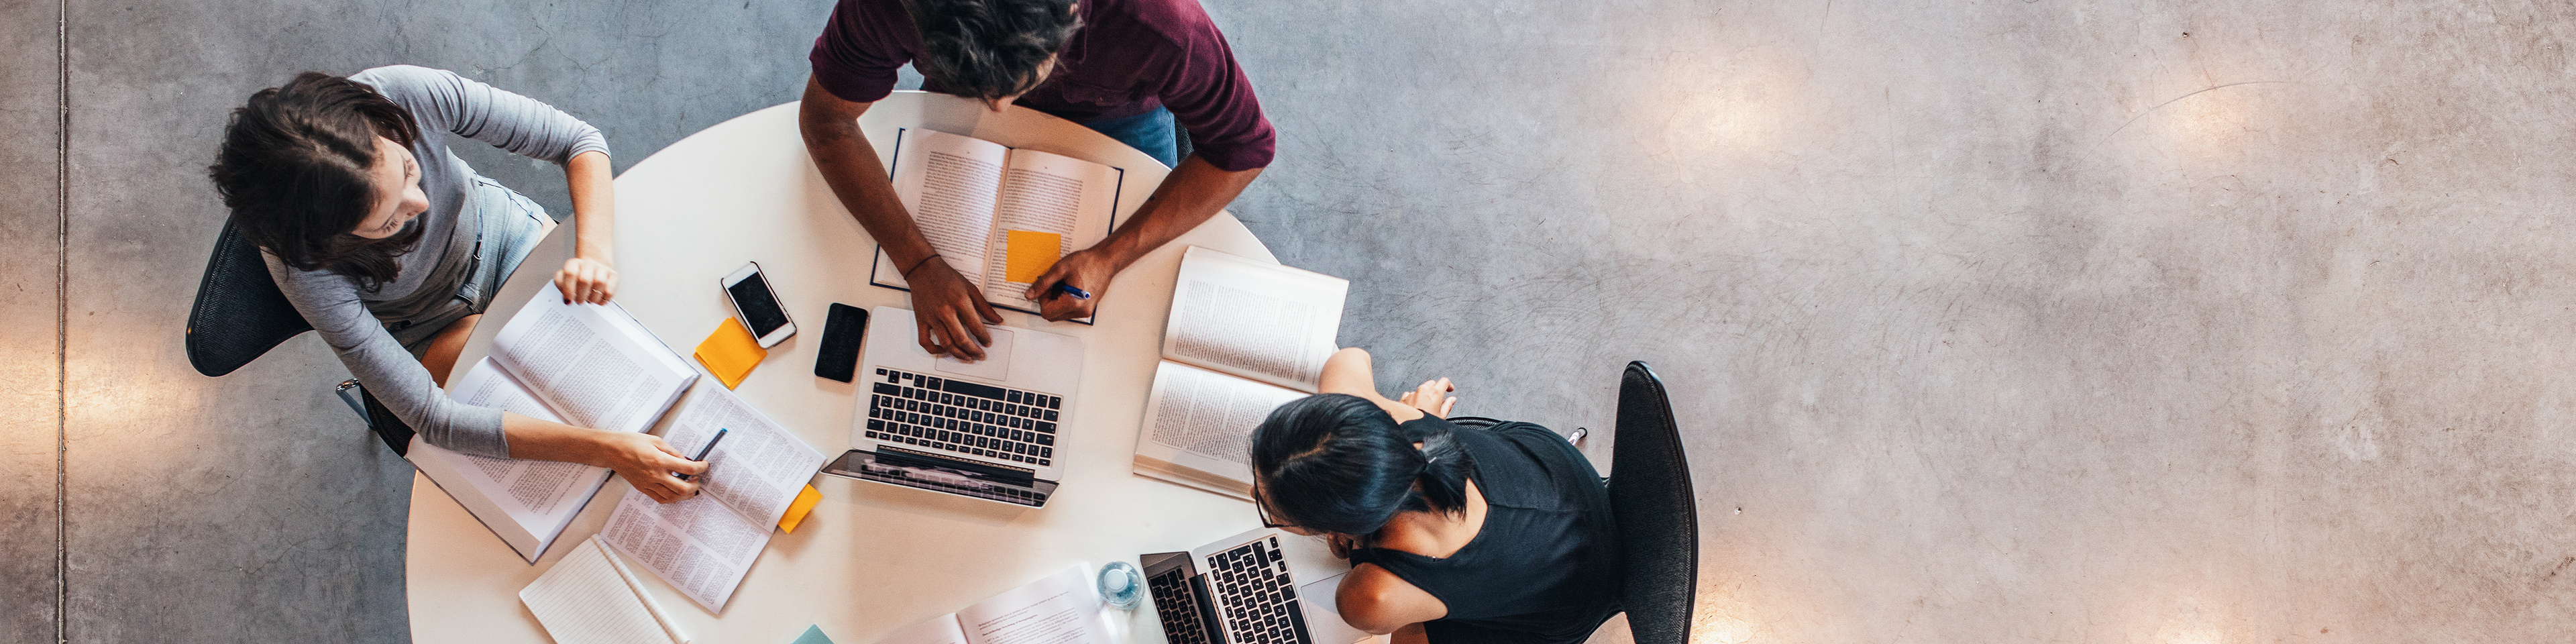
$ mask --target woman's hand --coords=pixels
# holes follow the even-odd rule
[[[1094,246],[1065,256],[1034,281],[1023,297],[1040,304],[1042,318],[1051,321],[1061,321],[1091,316],[1096,309],[1097,303],[1120,268],[1107,252]],[[1056,292],[1059,284],[1069,285],[1091,294],[1089,299]]]
[[[605,304],[613,298],[618,282],[618,273],[605,262],[577,256],[567,260],[554,279],[554,283],[564,296],[566,304],[576,303]]]
[[[678,479],[675,474],[703,475],[708,469],[707,463],[690,460],[672,448],[659,437],[638,433],[601,431],[596,439],[594,458],[590,464],[612,469],[636,488],[660,503],[671,503],[694,497],[699,490],[696,484]]]
[[[1445,418],[1457,402],[1456,398],[1445,395],[1456,390],[1449,379],[1444,377],[1425,382],[1415,390],[1402,395],[1398,402],[1417,409],[1431,416]]]

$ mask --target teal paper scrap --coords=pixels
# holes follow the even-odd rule
[[[821,630],[818,625],[813,625],[790,644],[834,644]]]

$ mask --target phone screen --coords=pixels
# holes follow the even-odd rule
[[[776,300],[761,273],[755,272],[727,289],[756,338],[765,338],[788,322],[788,318]]]

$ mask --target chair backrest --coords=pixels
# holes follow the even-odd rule
[[[1696,590],[1698,553],[1696,507],[1687,462],[1667,393],[1662,383],[1645,362],[1629,362],[1621,381],[1609,493],[1626,560],[1622,598],[1635,643],[1642,644],[1683,644],[1688,641]]]
[[[187,354],[194,368],[208,376],[223,376],[248,363],[279,344],[312,328],[277,287],[256,247],[241,235],[235,223],[228,220],[220,233],[201,282],[185,331]]]

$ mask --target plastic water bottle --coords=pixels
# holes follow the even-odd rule
[[[1122,610],[1133,610],[1142,604],[1144,593],[1142,576],[1136,567],[1124,561],[1106,563],[1099,573],[1097,583],[1099,593],[1106,603]]]

